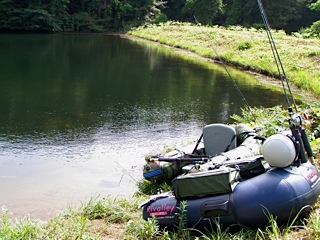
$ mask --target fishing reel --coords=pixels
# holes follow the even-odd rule
[[[290,124],[289,126],[291,131],[294,138],[298,143],[299,145],[299,153],[298,157],[299,163],[306,163],[309,157],[309,159],[312,164],[314,164],[313,152],[311,146],[304,128],[303,127],[303,118],[298,114],[294,114],[292,109],[290,106],[289,110],[290,120]],[[305,114],[305,118],[307,119],[307,117]]]
[[[290,123],[296,127],[294,128],[302,128],[303,122],[303,120],[300,114],[293,114],[292,112],[292,115],[290,119]]]

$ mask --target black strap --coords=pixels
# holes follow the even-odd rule
[[[193,151],[192,150],[192,154],[195,154],[198,147],[203,137],[203,134],[201,134],[200,138],[199,138]]]
[[[236,136],[236,134],[234,134],[230,142],[224,152],[225,152],[229,151],[231,144],[234,140]]]

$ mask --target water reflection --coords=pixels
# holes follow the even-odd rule
[[[3,56],[0,60],[0,75],[2,87],[0,91],[0,186],[3,196],[0,201],[0,205],[6,205],[16,215],[46,216],[72,202],[76,203],[98,193],[105,195],[131,194],[135,189],[135,181],[142,179],[141,169],[144,155],[152,151],[162,151],[165,145],[174,146],[196,140],[205,124],[216,122],[228,122],[231,114],[238,113],[244,104],[228,76],[221,66],[201,61],[157,45],[106,35],[58,35],[38,35],[2,35],[0,39],[0,50]],[[252,76],[233,70],[229,70],[251,106],[271,106],[284,103],[285,99],[280,93],[267,91]]]

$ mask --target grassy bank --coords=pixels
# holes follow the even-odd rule
[[[174,22],[169,22],[159,25],[149,25],[132,30],[127,33],[130,35],[135,36],[189,51],[203,57],[218,60],[220,55],[224,62],[243,69],[263,74],[267,76],[276,77],[278,73],[273,57],[266,32],[264,30],[248,29],[240,27],[229,27],[228,29],[216,26],[212,27],[199,26],[194,24]],[[273,31],[273,37],[275,42],[287,75],[289,81],[302,90],[313,93],[320,98],[320,40],[316,39],[304,39],[300,36],[288,36],[282,31]]]
[[[320,239],[320,212],[319,203],[308,218],[289,223],[287,226],[278,226],[273,218],[270,218],[268,226],[264,228],[256,229],[248,229],[244,228],[238,231],[231,231],[228,229],[220,229],[213,231],[198,231],[185,228],[182,222],[176,231],[169,231],[165,229],[160,229],[155,220],[151,219],[147,221],[143,220],[141,216],[141,211],[137,209],[144,197],[135,196],[131,199],[125,199],[121,198],[115,199],[98,197],[84,203],[77,209],[68,209],[64,213],[57,216],[46,221],[26,218],[13,220],[8,217],[8,213],[3,212],[0,221],[0,239],[14,240],[37,239],[88,239],[92,240],[105,239],[131,239],[178,240],[201,239],[211,240],[226,239],[255,239],[259,240],[270,239],[275,239],[288,240],[295,239],[316,240]]]

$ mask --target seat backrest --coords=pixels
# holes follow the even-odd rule
[[[235,128],[232,127],[224,124],[220,124],[216,123],[215,124],[211,124],[204,127],[203,132],[203,139],[206,155],[214,156],[226,151],[236,148],[236,133]]]

